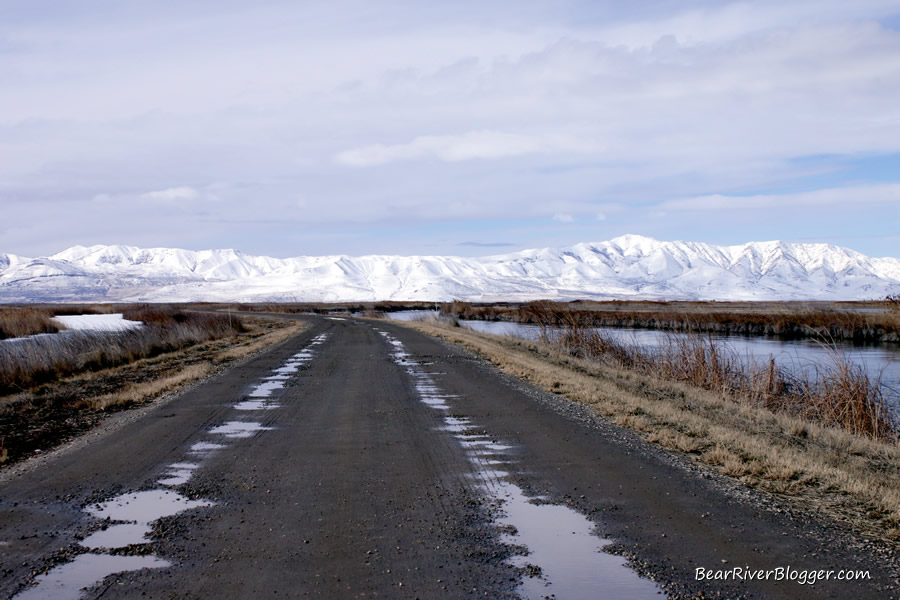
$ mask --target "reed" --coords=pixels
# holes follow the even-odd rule
[[[680,332],[778,336],[784,338],[820,338],[863,342],[900,341],[900,305],[894,296],[881,301],[865,303],[866,311],[859,311],[860,306],[847,306],[842,304],[776,303],[658,302],[581,302],[563,303],[543,300],[519,305],[478,305],[457,301],[442,306],[442,311],[460,318],[494,321],[507,321],[561,327],[573,321],[585,326],[653,329]]]
[[[55,333],[61,330],[62,326],[52,321],[53,312],[44,308],[21,307],[6,307],[0,309],[0,340],[44,333]]]
[[[62,334],[8,341],[0,345],[0,395],[16,392],[75,373],[98,370],[132,362],[202,342],[235,335],[244,331],[243,323],[237,318],[219,314],[196,313],[160,308],[138,307],[125,312],[126,317],[144,322],[144,328],[112,333],[70,331]]]
[[[542,341],[571,356],[603,362],[612,366],[630,369],[665,380],[681,382],[706,390],[714,391],[736,402],[768,409],[773,412],[800,417],[808,421],[839,428],[869,438],[894,441],[900,440],[900,424],[888,404],[879,381],[870,377],[865,370],[834,350],[828,363],[819,365],[813,374],[792,375],[776,365],[772,358],[762,365],[741,356],[726,344],[703,335],[670,337],[656,348],[646,348],[611,338],[603,333],[572,320],[559,333],[546,327]]]

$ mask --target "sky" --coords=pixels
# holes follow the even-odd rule
[[[144,247],[233,248],[249,254],[283,257],[332,254],[485,255],[606,240],[626,234],[729,245],[774,239],[845,246],[872,256],[900,256],[900,7],[896,0],[680,1],[549,0],[422,2],[415,0],[248,1],[0,0],[0,252],[32,257],[49,255],[74,245],[121,244]]]

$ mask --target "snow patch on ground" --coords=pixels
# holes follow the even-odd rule
[[[69,330],[80,331],[102,331],[106,332],[123,331],[142,328],[144,323],[124,319],[123,313],[114,313],[112,314],[84,315],[77,315],[57,316],[52,319]]]

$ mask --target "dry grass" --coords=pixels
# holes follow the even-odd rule
[[[307,325],[294,321],[282,322],[282,326],[259,337],[238,345],[233,345],[228,347],[215,355],[214,360],[217,363],[230,362],[260,351],[270,346],[280,343],[303,330]]]
[[[883,300],[861,303],[747,302],[655,302],[645,301],[579,302],[565,303],[549,301],[538,301],[517,305],[479,305],[458,301],[442,305],[442,312],[466,319],[511,321],[545,326],[566,327],[574,323],[587,327],[610,327],[641,328],[685,332],[711,332],[727,334],[780,336],[786,338],[814,338],[828,340],[882,341],[900,341],[900,303],[890,297]]]
[[[890,410],[879,382],[871,379],[863,367],[852,363],[837,351],[832,351],[830,364],[821,364],[815,379],[808,374],[792,375],[777,366],[772,358],[763,366],[747,360],[725,344],[700,335],[671,337],[658,347],[649,349],[615,340],[598,330],[573,322],[560,332],[544,330],[543,341],[562,353],[636,371],[665,380],[684,382],[696,387],[723,394],[736,402],[801,417],[806,420],[842,428],[855,434],[896,442],[900,436],[900,425]]]
[[[63,334],[23,339],[0,345],[0,395],[12,393],[80,372],[98,370],[132,362],[207,341],[236,336],[245,330],[240,319],[218,314],[199,313],[160,308],[137,308],[125,312],[127,318],[145,323],[141,329],[113,333],[93,332],[67,332]]]
[[[55,333],[61,330],[61,326],[51,320],[54,315],[52,311],[43,308],[23,307],[5,307],[0,309],[0,340],[4,339],[28,336],[43,333]]]
[[[791,497],[795,502],[809,510],[823,513],[849,523],[861,533],[885,539],[900,527],[900,448],[897,444],[875,440],[785,414],[777,414],[757,405],[736,402],[728,395],[695,387],[683,382],[668,381],[646,373],[572,356],[543,343],[485,335],[464,329],[444,327],[423,323],[411,323],[407,325],[469,348],[508,373],[592,407],[601,416],[640,433],[648,441],[688,456],[752,487]]]
[[[225,348],[212,353],[208,360],[188,365],[173,371],[169,374],[146,381],[130,382],[114,392],[80,400],[76,407],[94,410],[105,410],[115,407],[143,403],[165,394],[176,391],[193,382],[208,376],[218,367],[226,366],[238,360],[280,343],[303,330],[305,326],[296,322],[291,322],[283,327],[252,337],[237,344],[227,344]],[[245,331],[251,331],[252,327],[244,327]]]
[[[169,352],[104,369],[77,373],[16,394],[0,397],[0,454],[6,453],[7,461],[19,460],[37,449],[45,450],[97,425],[108,412],[152,401],[161,395],[171,393],[215,371],[228,367],[238,360],[282,342],[306,328],[303,323],[288,320],[245,317],[245,332],[230,337],[207,340]]]
[[[177,390],[189,383],[205,377],[213,371],[213,365],[207,361],[199,364],[190,365],[166,377],[145,382],[135,383],[130,383],[116,392],[96,397],[84,399],[78,403],[77,407],[95,410],[106,410],[114,406],[119,406],[127,404],[138,404],[167,393]]]

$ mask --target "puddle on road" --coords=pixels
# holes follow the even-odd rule
[[[158,483],[168,486],[176,486],[184,484],[192,477],[194,472],[200,465],[197,463],[180,462],[182,463],[174,463],[167,466],[163,477],[158,480]]]
[[[513,446],[505,444],[489,439],[472,439],[466,436],[455,436],[459,442],[463,447],[474,451],[480,454],[485,453],[497,453],[513,449]]]
[[[162,568],[172,565],[168,561],[152,556],[123,556],[95,554],[90,553],[80,555],[70,562],[55,568],[49,572],[36,578],[36,585],[15,596],[16,600],[76,600],[82,596],[82,589],[97,584],[106,577],[115,573],[137,570],[145,568]]]
[[[472,424],[471,419],[467,418],[453,417],[444,417],[445,426],[441,428],[443,430],[458,433],[467,431],[472,429]]]
[[[224,449],[226,445],[208,442],[197,442],[191,446],[188,452],[191,454],[205,456],[217,450]]]
[[[530,599],[542,599],[551,594],[558,599],[590,599],[629,600],[659,598],[659,588],[651,581],[640,577],[626,566],[624,558],[603,552],[602,547],[612,543],[593,534],[594,524],[581,514],[562,505],[536,504],[517,485],[497,480],[491,487],[492,495],[502,502],[501,509],[503,515],[497,519],[498,524],[515,527],[515,535],[505,534],[505,542],[527,546],[529,555],[514,557],[511,561],[515,566],[528,569],[531,564],[540,567],[541,576],[524,576],[519,593]]]
[[[186,510],[200,507],[213,506],[212,502],[204,500],[191,500],[172,490],[164,489],[157,489],[121,495],[105,502],[96,504],[85,509],[90,514],[100,519],[108,519],[116,521],[148,524],[163,517],[172,516]]]
[[[136,523],[123,523],[113,525],[104,530],[97,531],[80,542],[80,545],[86,548],[94,550],[106,548],[119,548],[134,544],[142,544],[150,541],[145,537],[150,533],[151,528],[148,524]]]
[[[249,397],[257,398],[258,397],[269,397],[276,390],[284,388],[285,385],[283,381],[268,381],[258,385],[249,393]]]
[[[278,408],[282,405],[265,399],[261,399],[259,400],[249,400],[238,403],[233,406],[235,409],[244,411],[265,410]]]
[[[315,346],[323,344],[328,338],[331,334],[323,333],[325,334],[320,334],[313,338],[313,340],[307,346]]]
[[[148,543],[153,522],[163,517],[172,516],[189,509],[211,506],[215,503],[204,500],[191,500],[173,491],[160,489],[124,494],[105,502],[96,504],[85,509],[87,513],[99,519],[108,519],[116,523],[104,530],[98,531],[84,539],[80,545],[90,550],[123,548],[131,545]],[[151,568],[169,567],[171,563],[155,556],[128,556],[94,553],[80,554],[73,560],[57,567],[35,579],[36,584],[15,597],[18,600],[75,600],[81,597],[82,589],[99,583],[107,576],[120,572]]]
[[[253,422],[231,421],[222,425],[214,427],[209,430],[211,434],[219,434],[229,438],[249,438],[258,432],[271,430],[273,428],[264,426],[260,423]]]
[[[170,489],[158,489],[125,494],[87,508],[85,512],[99,519],[109,519],[109,526],[86,537],[80,544],[83,548],[94,551],[119,549],[132,545],[149,543],[153,522],[161,518],[174,515],[190,509],[213,506],[213,502],[205,500],[191,500]],[[159,568],[171,566],[170,562],[155,556],[125,556],[92,552],[79,555],[72,561],[61,565],[35,579],[35,584],[16,596],[15,600],[76,600],[82,596],[82,589],[97,584],[111,574],[147,568]],[[233,406],[239,410],[262,410],[280,406],[269,399],[274,391],[284,388],[287,378],[314,357],[309,348],[322,344],[329,338],[328,334],[321,334],[271,375],[264,378],[250,393],[248,399]],[[256,422],[229,421],[208,431],[232,439],[248,438],[258,432],[273,429]],[[176,462],[166,466],[158,483],[165,486],[177,486],[186,483],[200,466],[198,462]],[[225,444],[201,441],[190,446],[187,453],[197,460],[202,460],[214,452],[227,448]]]
[[[467,417],[443,416],[443,426],[439,428],[452,434],[465,451],[466,456],[475,469],[473,484],[500,507],[494,522],[513,533],[504,533],[501,539],[505,544],[527,547],[528,554],[514,556],[509,563],[525,571],[518,592],[530,600],[538,600],[547,598],[570,599],[648,600],[658,598],[661,591],[653,582],[640,577],[626,565],[624,558],[602,552],[602,548],[612,542],[594,534],[595,525],[583,515],[566,506],[547,503],[544,499],[527,497],[521,488],[508,480],[510,473],[503,468],[510,464],[510,457],[504,453],[515,448],[487,434]],[[447,401],[455,396],[443,393],[433,380],[405,350],[402,344],[384,331],[376,330],[394,346],[391,355],[395,363],[406,368],[408,373],[417,381],[416,388],[423,403],[442,412],[450,408]]]

